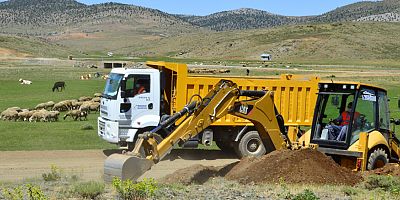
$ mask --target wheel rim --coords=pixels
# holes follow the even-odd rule
[[[375,164],[374,169],[380,168],[384,167],[385,163],[383,160],[377,160]]]
[[[247,150],[252,153],[257,152],[260,146],[260,141],[257,139],[251,139],[247,144]]]

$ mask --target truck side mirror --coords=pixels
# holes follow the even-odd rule
[[[121,98],[126,98],[126,79],[122,79],[124,80],[121,80]]]

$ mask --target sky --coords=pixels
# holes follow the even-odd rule
[[[157,9],[172,14],[208,15],[217,12],[242,8],[251,8],[263,10],[276,14],[291,16],[295,16],[318,15],[332,10],[338,7],[361,1],[362,0],[113,0],[113,2],[142,6]],[[88,5],[102,3],[112,1],[102,0],[77,0],[80,2]]]

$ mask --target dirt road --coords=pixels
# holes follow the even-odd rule
[[[55,165],[61,169],[65,175],[77,175],[84,180],[101,180],[103,172],[103,163],[108,154],[114,153],[113,151],[91,150],[85,150],[81,151],[27,151],[5,152],[0,152],[0,182],[5,181],[19,181],[32,178],[40,178],[42,174],[50,172],[51,165]],[[220,166],[237,161],[234,155],[225,154],[220,151],[206,150],[199,150],[180,149],[170,152],[172,153],[140,178],[153,178],[158,179],[177,170],[196,164],[201,164],[207,166]]]

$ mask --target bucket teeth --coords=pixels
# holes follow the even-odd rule
[[[104,180],[107,182],[111,182],[114,177],[118,177],[122,180],[130,179],[135,181],[142,175],[151,168],[154,163],[149,160],[135,156],[118,154],[113,154],[105,160],[104,167]]]

